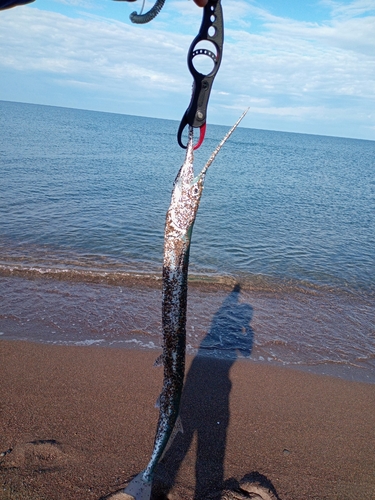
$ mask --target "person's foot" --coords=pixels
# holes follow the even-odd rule
[[[262,484],[263,481],[258,480],[252,477],[247,478],[246,475],[239,483],[239,488],[234,490],[224,490],[220,500],[250,500],[248,499],[257,500],[279,500],[277,495],[271,490],[273,489],[272,485]]]

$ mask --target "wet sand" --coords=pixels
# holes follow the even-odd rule
[[[254,363],[244,360],[220,361],[199,357],[188,358],[186,383],[181,412],[184,434],[179,434],[157,471],[156,494],[167,494],[173,499],[218,498],[223,487],[234,484],[246,474],[257,472],[260,479],[269,481],[281,500],[375,499],[375,385],[349,381]],[[0,499],[26,499],[41,500],[98,499],[123,487],[128,479],[144,468],[151,453],[158,413],[155,404],[162,382],[162,369],[152,367],[156,352],[92,347],[70,347],[1,340],[0,345],[0,477]]]

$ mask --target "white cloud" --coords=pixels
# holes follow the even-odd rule
[[[223,122],[221,109],[238,110],[250,104],[254,115],[273,118],[291,127],[294,120],[302,121],[321,120],[329,122],[336,116],[357,124],[360,120],[369,132],[372,126],[368,112],[375,104],[375,38],[373,34],[375,19],[371,14],[375,1],[359,0],[346,4],[331,1],[332,18],[319,22],[304,22],[273,15],[253,2],[238,0],[225,5],[226,37],[222,65],[215,82],[210,103],[210,114],[216,122]],[[85,89],[87,99],[95,100],[95,92],[100,92],[110,100],[143,103],[140,114],[153,114],[159,103],[166,116],[179,119],[180,110],[176,110],[173,95],[178,97],[183,106],[188,104],[192,80],[186,64],[187,49],[198,30],[202,13],[193,3],[180,1],[166,3],[165,11],[145,28],[87,13],[76,17],[25,7],[2,12],[0,16],[0,67],[26,75],[40,75],[71,90]],[[0,77],[0,92],[7,85]],[[232,121],[233,113],[225,122]],[[82,0],[60,0],[69,2]]]
[[[336,1],[326,0],[322,0],[321,3],[330,7],[332,16],[333,17],[344,19],[352,18],[357,16],[361,16],[365,14],[375,14],[375,0],[356,0],[349,3],[350,4]]]
[[[324,107],[320,106],[316,107],[312,106],[310,107],[304,106],[296,107],[298,106],[290,107],[262,107],[252,106],[250,110],[254,113],[285,117],[289,116],[301,119],[306,117],[323,118],[326,111]]]
[[[308,23],[268,16],[261,33],[253,33],[246,31],[228,30],[231,56],[225,63],[228,69],[228,73],[232,73],[231,81],[237,81],[237,85],[243,90],[245,85],[259,93],[274,93],[292,96],[313,96],[319,93],[320,97],[355,96],[371,99],[375,98],[374,82],[375,78],[375,37],[371,36],[375,22],[375,18],[359,18],[348,21],[334,21],[329,24]],[[262,11],[260,15],[266,17]]]
[[[85,19],[73,19],[59,14],[31,9],[24,9],[16,15],[5,16],[0,18],[2,37],[2,50],[0,54],[0,64],[24,72],[28,70],[74,76],[80,75],[88,81],[102,79],[104,84],[110,84],[111,79],[117,79],[131,86],[145,87],[151,83],[159,88],[172,88],[178,81],[163,63],[164,59],[161,55],[166,49],[173,58],[181,54],[179,47],[173,44],[165,34],[154,32],[151,37],[149,33],[119,22],[95,18]]]
[[[86,9],[93,9],[95,4],[89,0],[53,0],[56,2],[61,4],[70,6],[74,7],[78,7]]]

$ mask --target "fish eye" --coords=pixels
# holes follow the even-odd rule
[[[195,195],[197,195],[199,193],[199,189],[197,185],[195,185],[192,190],[192,194]]]

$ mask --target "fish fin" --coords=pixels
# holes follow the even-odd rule
[[[150,500],[151,494],[152,483],[146,482],[143,478],[143,471],[134,478],[132,480],[128,485],[122,492],[137,500]]]
[[[172,444],[176,436],[179,432],[183,433],[182,421],[181,420],[180,416],[178,416],[175,423],[174,427],[161,457],[159,460],[160,461],[163,459],[166,453]]]
[[[158,367],[163,365],[164,359],[163,353],[159,355],[156,359],[153,365],[154,367]]]

